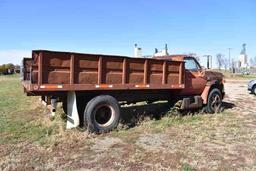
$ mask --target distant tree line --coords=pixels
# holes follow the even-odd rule
[[[256,55],[254,58],[250,58],[250,63],[252,67],[256,67]]]
[[[219,70],[223,67],[225,68],[225,72],[228,68],[229,66],[230,68],[229,64],[229,60],[226,58],[224,57],[226,56],[220,53],[219,53],[217,54],[216,55],[216,60],[217,58],[216,62]]]
[[[6,64],[0,65],[0,74],[9,75],[7,74],[19,73],[20,69],[20,66],[19,65],[15,65],[11,63]]]

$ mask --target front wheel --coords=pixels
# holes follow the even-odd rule
[[[110,131],[117,127],[119,123],[120,117],[120,108],[117,100],[111,96],[107,95],[102,95],[94,98],[87,103],[84,113],[84,125],[87,126],[87,127],[90,132],[101,133],[105,133]]]
[[[222,104],[222,95],[219,89],[215,88],[211,90],[208,96],[208,100],[206,108],[206,111],[209,113],[214,113],[219,112]]]

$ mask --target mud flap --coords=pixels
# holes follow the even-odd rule
[[[74,128],[78,126],[79,126],[79,116],[77,108],[76,95],[76,93],[74,92],[68,92],[67,99],[67,122],[66,129],[69,129]]]

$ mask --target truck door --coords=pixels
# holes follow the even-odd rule
[[[202,93],[205,87],[205,85],[207,81],[203,76],[202,78],[202,69],[198,62],[192,57],[186,57],[184,58],[185,66],[185,90],[184,88],[185,93],[188,93],[192,95],[198,95]]]

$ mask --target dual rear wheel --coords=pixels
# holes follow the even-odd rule
[[[101,133],[105,133],[110,131],[114,129],[118,126],[120,118],[120,107],[118,102],[114,97],[107,95],[102,95],[95,97],[89,101],[89,102],[84,99],[80,98],[77,98],[78,102],[77,106],[80,120],[80,126],[83,126],[87,128],[90,132]],[[67,113],[67,100],[63,98],[63,104],[62,104],[64,113]]]
[[[94,98],[87,103],[84,113],[84,126],[86,126],[90,132],[101,133],[105,133],[110,131],[114,129],[118,126],[120,118],[120,109],[119,104],[117,100],[111,96],[107,95],[101,95]]]

